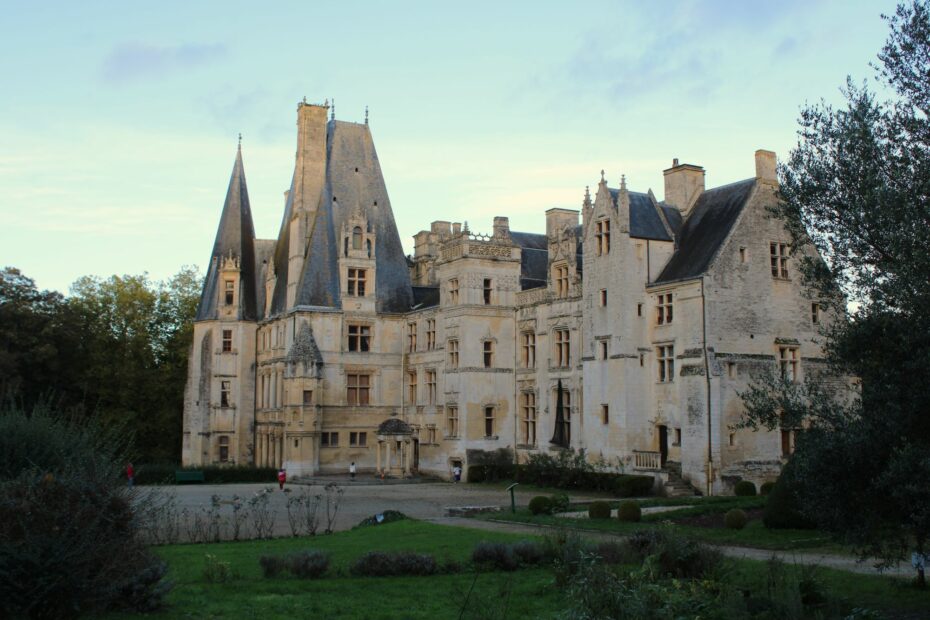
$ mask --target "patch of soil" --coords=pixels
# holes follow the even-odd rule
[[[709,528],[725,528],[724,518],[726,513],[712,513],[671,519],[673,523],[690,526]],[[745,510],[748,520],[761,519],[764,511],[762,508]]]

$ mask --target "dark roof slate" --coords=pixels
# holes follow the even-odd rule
[[[648,193],[628,191],[630,210],[629,233],[631,237],[654,240],[669,241],[673,240],[666,229],[659,214],[656,204]],[[620,189],[608,188],[615,208],[618,203]]]
[[[206,276],[202,293],[195,320],[208,320],[218,318],[219,289],[223,257],[234,257],[240,261],[239,305],[237,316],[239,320],[257,320],[255,284],[254,230],[240,146],[237,152]]]
[[[413,307],[419,309],[438,306],[440,299],[440,292],[438,286],[412,286],[413,302]]]
[[[254,241],[255,257],[255,280],[256,302],[257,315],[259,319],[265,318],[266,299],[265,284],[269,269],[271,268],[276,244],[276,240],[257,239]]]
[[[678,246],[654,284],[674,281],[696,277],[706,272],[743,209],[755,185],[755,178],[707,190],[701,195],[681,228]]]
[[[511,231],[510,235],[513,242],[521,248],[521,291],[547,285],[548,258],[548,237],[544,234]]]

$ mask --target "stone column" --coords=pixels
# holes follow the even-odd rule
[[[262,434],[258,432],[256,439],[255,454],[255,458],[254,462],[256,467],[261,467],[263,454],[262,449]]]
[[[378,441],[376,445],[376,472],[379,473],[383,470],[382,465],[382,442]]]
[[[391,465],[391,457],[392,449],[391,444],[393,440],[389,440],[385,442],[386,451],[385,462],[385,467],[386,473],[390,471]]]
[[[406,476],[410,474],[410,465],[411,447],[409,442],[405,441],[402,445],[403,455],[403,474]]]

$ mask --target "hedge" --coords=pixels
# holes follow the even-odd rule
[[[150,485],[175,484],[175,471],[202,471],[204,475],[204,482],[208,484],[235,483],[252,483],[257,482],[271,484],[277,484],[277,469],[269,467],[233,466],[222,467],[218,466],[192,467],[181,467],[170,464],[143,464],[135,467],[134,483],[142,485]]]

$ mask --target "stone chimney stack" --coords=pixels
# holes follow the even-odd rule
[[[510,234],[509,223],[509,218],[507,217],[495,216],[493,222],[493,236],[499,238],[509,238]]]
[[[546,233],[549,238],[553,238],[558,236],[567,228],[573,228],[578,225],[579,211],[570,209],[558,208],[553,208],[546,211]]]
[[[755,151],[755,156],[756,178],[760,181],[777,184],[777,160],[775,152],[761,149]]]
[[[691,208],[703,192],[705,187],[705,172],[703,167],[689,164],[679,164],[679,160],[675,158],[671,168],[664,170],[664,201],[668,204],[677,208],[685,216],[689,213]]]

